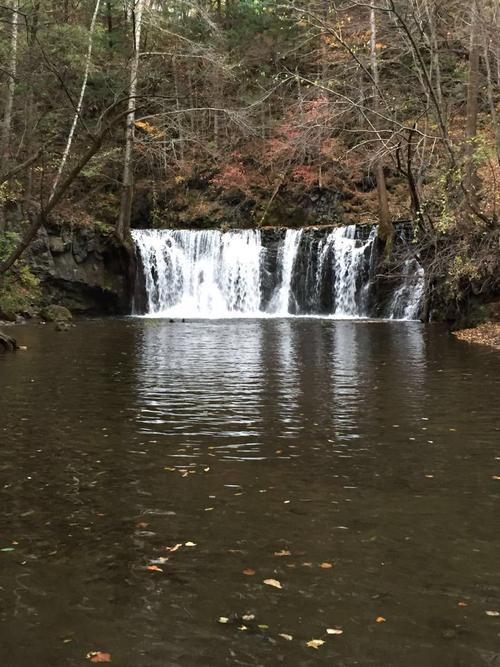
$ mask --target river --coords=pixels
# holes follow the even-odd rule
[[[112,664],[134,667],[308,666],[445,667],[500,665],[500,448],[499,355],[488,349],[457,342],[440,328],[412,322],[341,321],[314,319],[244,319],[178,322],[141,318],[83,321],[66,333],[54,333],[52,325],[15,327],[15,334],[28,351],[0,356],[0,664],[9,667],[79,667],[90,662],[84,657],[93,650],[111,654]],[[315,638],[325,643],[316,649],[306,644]]]

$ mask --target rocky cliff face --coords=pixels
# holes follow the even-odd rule
[[[39,278],[43,304],[57,303],[69,308],[73,313],[86,315],[125,314],[130,311],[130,291],[129,286],[130,256],[126,248],[107,232],[94,227],[73,229],[55,225],[43,229],[30,249],[29,262],[33,272]]]

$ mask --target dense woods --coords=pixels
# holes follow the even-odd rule
[[[497,0],[375,0],[373,4],[348,0],[297,0],[135,1],[101,0],[6,0],[1,6],[0,74],[3,90],[1,113],[0,270],[3,294],[16,301],[13,284],[31,299],[37,282],[21,255],[50,220],[73,227],[94,226],[127,242],[130,226],[226,226],[293,225],[346,222],[379,223],[379,235],[390,262],[394,220],[411,221],[415,241],[411,250],[426,269],[429,294],[435,292],[440,300],[467,303],[472,293],[490,300],[499,290],[500,125],[500,8]]]

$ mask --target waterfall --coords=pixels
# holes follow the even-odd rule
[[[290,311],[290,297],[292,293],[291,286],[293,274],[293,270],[302,234],[302,230],[297,230],[287,229],[285,235],[284,241],[280,246],[278,252],[278,265],[281,269],[282,274],[281,279],[281,283],[273,299],[270,310],[277,315],[287,315]]]
[[[141,310],[150,316],[184,318],[275,317],[295,315],[318,315],[341,318],[364,318],[385,316],[391,319],[415,319],[419,314],[424,282],[423,272],[414,259],[406,261],[399,280],[392,283],[382,295],[378,293],[376,274],[376,227],[366,236],[354,225],[323,232],[316,230],[311,235],[303,230],[274,231],[266,234],[265,230],[236,230],[223,233],[216,230],[132,230],[140,267],[140,287],[144,296]]]

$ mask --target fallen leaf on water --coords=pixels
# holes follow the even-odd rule
[[[263,581],[264,584],[280,589],[282,589],[282,585],[281,584],[278,580],[272,579],[267,579]]]
[[[159,572],[163,572],[163,570],[159,567],[156,565],[150,565],[146,568],[150,571]]]
[[[343,634],[343,630],[334,628],[327,628],[326,631],[327,634],[332,635],[339,635]]]
[[[496,617],[500,616],[500,612],[495,610],[489,610],[485,612],[487,616]]]
[[[164,470],[169,471],[176,471],[176,468],[170,467],[164,467]]]
[[[244,625],[242,625],[238,627],[238,630],[243,631],[244,631],[248,630],[248,627]]]
[[[5,553],[10,552],[16,551],[15,550],[15,549],[11,547],[8,547],[0,549],[0,551]]]
[[[193,547],[197,546],[196,543],[192,542],[186,542],[184,545],[184,546],[189,547]]]
[[[291,554],[291,552],[287,550],[282,550],[278,552],[274,552],[273,556],[280,557],[290,556]]]
[[[256,571],[250,568],[247,568],[243,570],[243,574],[247,576],[254,576],[256,573]]]
[[[264,631],[265,630],[269,629],[269,626],[266,624],[259,624],[258,627],[259,629]]]
[[[96,651],[92,651],[85,656],[93,663],[107,663],[111,662],[111,654],[106,652]]]
[[[172,553],[176,551],[184,545],[181,543],[179,543],[171,547],[165,547],[165,550]]]
[[[150,525],[146,522],[139,522],[136,524],[136,528],[143,529],[147,528]]]
[[[320,564],[320,568],[325,569],[331,569],[333,566],[333,564],[328,562],[324,562]]]
[[[491,479],[495,480],[500,481],[500,476],[497,476],[495,475],[491,477],[493,478]]]
[[[229,621],[230,620],[226,617],[221,616],[220,618],[219,616],[218,622],[222,624],[227,624]]]
[[[205,508],[205,511],[210,511],[214,510],[214,507],[209,507]]]
[[[307,642],[307,646],[311,648],[317,649],[325,643],[324,640],[318,639],[313,639]]]
[[[465,602],[463,601],[459,601],[461,602],[458,602],[458,606],[461,607],[466,607],[469,605]]]
[[[205,467],[204,470],[204,472],[206,472],[210,471],[210,467]]]
[[[279,633],[278,637],[279,636],[288,641],[292,641],[293,640],[293,636],[288,634],[283,633]]]
[[[378,623],[381,623],[386,622],[386,618],[382,616],[378,616],[376,619],[377,624]]]
[[[303,562],[302,565],[306,567],[312,567],[312,563],[310,562]]]

